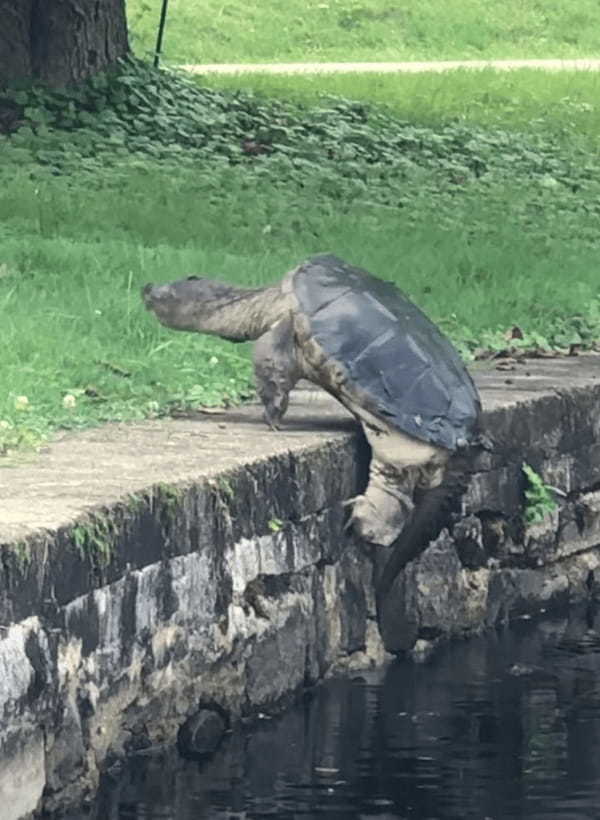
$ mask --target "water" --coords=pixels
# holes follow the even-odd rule
[[[274,720],[262,720],[250,734],[229,735],[211,763],[185,762],[174,754],[136,758],[119,777],[106,780],[91,814],[77,815],[71,820],[210,820],[276,818],[283,820],[514,820],[600,820],[600,617],[591,611],[568,618],[519,622],[510,629],[445,647],[425,665],[397,662],[382,673],[326,684],[294,710]]]

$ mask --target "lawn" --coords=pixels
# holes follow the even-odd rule
[[[583,139],[591,151],[597,147],[600,130],[600,72],[565,71],[554,73],[530,69],[499,72],[491,69],[477,70],[460,69],[445,73],[395,74],[336,74],[277,75],[255,74],[222,75],[208,74],[195,78],[199,86],[232,92],[241,91],[267,98],[288,100],[307,105],[319,104],[328,97],[341,97],[384,107],[402,121],[438,128],[441,123],[463,123],[479,127],[551,134],[554,138],[576,143]]]
[[[393,3],[386,0],[246,0],[171,0],[163,52],[169,61],[206,63],[276,61],[328,61],[419,60],[594,56],[600,52],[600,5],[594,0],[549,0],[545,2],[513,0],[490,4],[489,0],[399,0]],[[142,56],[154,50],[161,0],[128,0],[128,14],[134,48]]]
[[[134,63],[113,78],[95,81],[71,96],[18,92],[32,124],[0,140],[0,346],[0,452],[36,443],[59,428],[75,428],[108,420],[162,415],[185,408],[239,400],[251,394],[252,382],[248,348],[197,335],[174,333],[160,326],[141,306],[140,285],[200,272],[247,285],[272,282],[309,253],[330,250],[402,286],[452,337],[467,356],[484,347],[502,347],[507,329],[517,324],[526,336],[523,343],[551,347],[593,343],[600,335],[597,264],[600,181],[596,79],[553,76],[542,93],[527,73],[509,80],[485,73],[475,85],[470,77],[443,78],[429,78],[439,91],[412,76],[390,86],[388,78],[374,78],[380,105],[368,108],[369,85],[330,79],[329,92],[354,92],[355,101],[326,98],[303,78],[273,79],[257,93],[203,88]],[[436,99],[432,111],[415,100],[419,95]]]

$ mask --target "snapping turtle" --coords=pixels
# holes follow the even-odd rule
[[[287,409],[290,390],[301,377],[312,381],[333,395],[359,420],[372,449],[369,482],[364,494],[353,500],[352,520],[359,535],[368,541],[386,546],[394,543],[410,518],[407,534],[413,541],[396,550],[396,565],[402,567],[418,548],[415,543],[431,516],[431,504],[415,522],[412,497],[415,488],[432,489],[440,486],[451,453],[467,446],[474,433],[481,408],[477,391],[457,351],[436,326],[398,288],[332,255],[314,256],[286,274],[277,286],[252,289],[239,288],[196,276],[163,285],[146,285],[143,290],[144,304],[168,327],[217,335],[235,342],[255,340],[254,359],[257,390],[264,407],[265,421],[276,429]]]

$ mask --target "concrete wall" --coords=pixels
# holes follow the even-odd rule
[[[283,436],[265,434],[254,406],[216,418],[117,426],[64,438],[33,462],[2,474],[10,479],[0,486],[0,709],[0,802],[3,820],[22,820],[38,810],[78,803],[85,792],[95,788],[100,770],[125,753],[178,738],[197,751],[210,747],[208,723],[197,716],[218,716],[216,734],[236,718],[277,707],[295,692],[334,672],[385,661],[375,621],[371,555],[344,533],[345,501],[364,486],[368,454],[363,441],[335,403],[300,393]],[[492,369],[478,375],[494,450],[478,459],[464,503],[464,513],[405,571],[397,590],[400,647],[417,653],[444,639],[479,631],[510,618],[594,596],[600,579],[600,393],[594,356],[535,365],[509,376]],[[539,526],[523,526],[524,460],[566,493],[558,509]]]

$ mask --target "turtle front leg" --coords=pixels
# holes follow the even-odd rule
[[[272,430],[277,430],[288,406],[290,392],[301,376],[301,372],[297,360],[295,350],[293,320],[290,313],[288,316],[280,320],[258,339],[255,345],[253,354],[256,385],[258,394],[264,406],[264,420]]]

